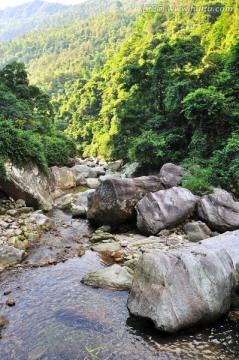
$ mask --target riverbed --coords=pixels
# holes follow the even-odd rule
[[[88,251],[82,258],[77,257],[58,264],[54,266],[34,268],[21,268],[13,269],[1,275],[0,303],[3,304],[0,314],[5,313],[10,323],[2,332],[2,338],[0,342],[0,360],[81,360],[86,359],[119,360],[127,359],[131,360],[172,359],[215,359],[226,360],[239,359],[239,323],[226,318],[215,324],[202,328],[192,329],[173,336],[165,336],[154,330],[153,325],[147,321],[137,319],[129,315],[126,305],[128,293],[90,288],[81,284],[81,278],[90,271],[97,270],[106,266],[95,252]],[[5,305],[6,299],[10,296],[15,299],[16,305],[10,308]],[[7,296],[2,295],[5,290],[12,290],[11,294]]]

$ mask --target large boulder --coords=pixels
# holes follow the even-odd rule
[[[40,172],[37,166],[30,164],[20,169],[10,163],[6,163],[7,177],[8,177],[7,181],[0,180],[0,187],[10,196],[15,200],[20,199],[24,200],[28,206],[32,206],[35,208],[40,208],[44,210],[51,210],[53,203],[53,195],[55,188],[55,182],[53,177],[51,173],[47,176]]]
[[[55,166],[51,168],[51,170],[55,183],[55,185],[57,189],[61,189],[63,190],[72,188],[76,186],[76,178],[72,171],[67,168],[64,167],[60,168]]]
[[[162,189],[162,185],[158,177],[154,176],[150,176],[148,177],[144,177],[132,179],[109,179],[100,184],[96,191],[88,196],[89,204],[89,208],[87,213],[87,217],[94,225],[118,225],[135,217],[135,205],[147,192]]]
[[[113,265],[107,268],[94,272],[90,273],[83,278],[81,282],[87,285],[98,288],[101,288],[117,290],[127,290],[131,289],[133,277],[130,273],[130,269],[117,265]]]
[[[175,332],[181,329],[208,322],[215,320],[230,310],[231,296],[232,290],[234,286],[234,279],[233,275],[234,269],[232,260],[225,250],[221,249],[216,251],[200,250],[202,251],[172,251],[168,253],[160,252],[158,253],[152,252],[144,254],[136,267],[132,289],[128,301],[128,307],[131,313],[137,316],[151,319],[159,330],[171,333]]]
[[[230,231],[234,230],[239,229],[239,203],[234,200],[232,195],[226,191],[221,189],[215,189],[213,193],[209,195],[207,195],[200,199],[197,205],[197,211],[198,215],[202,220],[206,222],[208,226],[214,230],[221,232]]]
[[[182,176],[191,174],[190,173],[190,172],[184,168],[176,165],[172,163],[167,163],[163,165],[160,171],[160,179],[162,183],[165,187],[170,188],[176,186],[181,185],[182,181]]]
[[[180,224],[190,216],[194,210],[196,205],[197,199],[189,190],[179,187],[175,187],[165,190],[161,190],[157,192],[147,194],[143,199],[138,202],[136,206],[137,216],[137,225],[140,231],[145,234],[156,234],[163,229],[169,229],[174,227]]]

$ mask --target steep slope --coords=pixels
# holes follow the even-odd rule
[[[35,0],[35,1],[28,3],[15,7],[10,7],[0,11],[0,43],[14,38],[21,35],[34,28],[39,24],[47,20],[48,18],[57,13],[62,12],[70,7],[57,3],[49,3],[39,0]]]
[[[209,166],[214,169],[210,175],[216,183],[226,183],[231,176],[239,183],[238,134],[239,126],[238,85],[239,47],[238,10],[236,1],[230,0],[223,5],[212,1],[210,7],[202,1],[193,2],[199,11],[183,10],[191,4],[178,0],[176,7],[181,6],[181,11],[165,6],[166,11],[146,12],[138,22],[134,32],[122,46],[118,54],[108,61],[101,72],[92,78],[82,87],[74,92],[72,97],[61,108],[63,117],[70,112],[68,132],[78,140],[84,155],[99,155],[109,159],[138,160],[145,165],[157,167],[167,161],[172,162],[189,161]],[[221,162],[220,157],[226,159]]]

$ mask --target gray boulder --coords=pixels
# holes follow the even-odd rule
[[[12,264],[20,263],[26,256],[26,255],[25,251],[18,249],[12,246],[4,245],[0,247],[0,268],[3,268],[9,265],[14,265]]]
[[[173,187],[173,188],[156,192],[147,194],[143,199],[138,202],[136,206],[137,216],[137,226],[140,231],[145,234],[157,234],[160,230],[173,228],[181,223],[185,220],[191,215],[194,210],[196,205],[197,199],[189,190],[179,187]]]
[[[130,178],[132,178],[136,176],[139,171],[140,167],[140,164],[137,162],[133,162],[135,163],[131,163],[125,164],[123,168],[122,167],[122,171],[123,177]]]
[[[192,242],[198,242],[198,241],[206,239],[211,236],[212,233],[208,226],[204,223],[200,221],[193,221],[188,223],[182,228],[187,236],[188,240]]]
[[[96,178],[87,178],[86,180],[86,184],[89,188],[94,189],[96,189],[100,184],[99,180]]]
[[[31,206],[35,208],[40,208],[44,210],[51,210],[53,203],[53,195],[55,188],[55,182],[53,177],[51,173],[47,176],[43,174],[39,171],[38,167],[30,163],[24,167],[20,169],[16,167],[12,164],[8,162],[4,165],[6,165],[7,174],[8,178],[7,181],[0,180],[0,186],[5,193],[10,196],[15,200],[20,199],[24,200],[27,206]]]
[[[122,267],[118,265],[114,265],[107,268],[94,272],[90,273],[83,278],[82,281],[83,284],[94,287],[99,288],[118,290],[129,290],[132,285],[133,276],[129,273],[130,269],[128,271],[126,267]]]
[[[221,232],[230,231],[234,230],[239,229],[239,202],[236,202],[231,194],[224,190],[219,189],[215,189],[213,193],[209,195],[205,196],[198,201],[197,207],[197,211],[198,215],[202,220],[206,222],[208,226],[214,230]]]
[[[182,176],[191,174],[190,173],[190,172],[184,168],[176,165],[172,163],[168,163],[163,165],[160,171],[160,179],[162,183],[165,187],[170,188],[176,186],[181,185],[182,181]]]
[[[103,175],[99,177],[99,182],[101,183],[107,180],[117,179],[121,179],[123,177],[119,174],[111,173],[112,174],[108,173],[105,175]]]
[[[119,171],[122,166],[122,162],[120,161],[116,161],[108,163],[107,163],[104,167],[105,170],[109,170],[115,172]]]
[[[83,192],[78,193],[77,196],[76,200],[74,204],[77,206],[81,206],[87,209],[88,207],[88,197],[89,195],[94,193],[96,191],[93,189],[88,190]]]
[[[87,217],[93,224],[101,226],[102,225],[117,225],[123,223],[128,220],[131,220],[135,215],[135,210],[134,208],[137,202],[149,191],[156,191],[162,188],[162,185],[158,177],[154,176],[150,176],[148,177],[144,177],[132,179],[113,179],[104,181],[93,194],[90,194],[88,198],[89,202],[89,208],[87,213]]]
[[[88,176],[91,171],[92,173],[92,168],[86,165],[75,165],[75,166],[71,168],[71,170],[75,176],[76,178],[76,183],[78,186],[87,184],[86,183],[86,179]]]
[[[232,290],[234,285],[233,272],[234,270],[232,260],[225,250],[221,249],[216,251],[202,251],[198,252],[188,251],[172,251],[168,253],[154,253],[152,252],[144,254],[136,267],[132,289],[128,301],[128,307],[131,313],[137,316],[151,319],[154,323],[157,329],[166,332],[172,333],[185,328],[215,320],[229,311],[230,307]]]
[[[70,210],[72,208],[75,198],[73,194],[71,193],[70,193],[63,196],[59,199],[57,200],[56,205],[57,208],[63,210]]]
[[[90,190],[83,192],[77,194],[77,198],[76,199],[72,205],[71,210],[72,216],[75,218],[85,218],[87,213],[88,207],[88,195],[94,192],[96,190],[91,189]]]
[[[76,186],[76,178],[72,171],[67,168],[64,167],[60,168],[55,166],[50,169],[52,173],[55,183],[55,185],[57,189],[61,189],[63,190],[72,188]]]

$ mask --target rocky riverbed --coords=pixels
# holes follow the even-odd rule
[[[68,269],[68,264],[76,264],[79,269],[86,259],[92,258],[92,264],[86,268],[78,279],[78,285],[86,291],[85,285],[89,285],[94,294],[94,288],[102,288],[99,294],[112,294],[112,299],[119,296],[127,314],[126,301],[128,295],[124,291],[131,291],[128,306],[131,313],[152,319],[158,329],[171,332],[202,323],[205,318],[212,321],[229,312],[231,303],[237,307],[238,301],[236,294],[238,281],[237,272],[239,235],[237,231],[239,211],[238,203],[231,195],[220,189],[215,190],[213,194],[200,199],[179,186],[181,176],[187,171],[172,164],[165,165],[159,174],[147,177],[132,178],[135,167],[121,170],[119,162],[105,165],[96,164],[90,160],[81,161],[71,169],[52,169],[52,175],[55,179],[54,202],[53,209],[44,214],[41,210],[36,211],[22,199],[14,200],[5,195],[0,202],[0,264],[4,298],[0,311],[0,326],[5,334],[12,325],[8,315],[22,297],[21,290],[12,293],[12,288],[17,288],[16,283],[36,269],[37,277],[49,270],[54,273],[54,265],[58,266],[60,272]],[[205,284],[206,277],[220,273],[218,261],[213,253],[223,251],[218,257],[223,260],[224,278],[229,289],[225,288],[221,274],[217,279],[213,290]],[[202,318],[191,314],[187,304],[189,297],[188,292],[180,291],[184,286],[201,301],[189,301],[195,309],[198,302],[205,307],[196,311],[205,313]],[[238,317],[236,307],[229,320],[236,332]],[[177,312],[176,305],[182,314],[175,315],[178,320],[172,326],[170,305]],[[171,289],[165,298],[166,304],[162,302],[162,293],[169,290],[167,282],[171,284]],[[228,234],[216,240],[219,232],[231,230]],[[181,276],[187,266],[191,279]],[[49,282],[49,286],[61,286],[61,274],[54,285]],[[172,263],[171,256],[180,258],[179,265]],[[113,295],[112,290],[122,290],[124,295]],[[200,254],[202,260],[194,259],[192,253]],[[85,320],[88,328],[93,327],[91,320]],[[74,321],[76,314],[71,310],[69,315]],[[194,275],[193,271],[201,272],[200,279]],[[43,359],[48,358],[38,354],[34,359]],[[159,310],[148,312],[147,308],[156,309],[159,305]],[[148,360],[154,354],[146,351]],[[213,310],[213,300],[210,296],[217,297]],[[233,244],[225,239],[231,235]],[[80,187],[67,190],[78,183]],[[152,326],[148,324],[144,331],[148,331]],[[224,359],[224,353],[220,351],[220,359]],[[81,186],[92,186],[89,191]],[[106,331],[107,324],[99,325]],[[59,315],[68,321],[68,315]],[[67,263],[70,258],[76,258],[73,262]],[[222,287],[225,291],[224,299],[221,291]],[[229,355],[235,356],[235,348]],[[63,296],[57,291],[55,297]],[[207,246],[202,246],[206,238]],[[208,263],[204,261],[204,256],[208,259]],[[60,359],[69,359],[61,355]],[[3,270],[10,267],[14,270]],[[201,289],[200,297],[197,289]],[[207,304],[202,303],[207,298]]]

